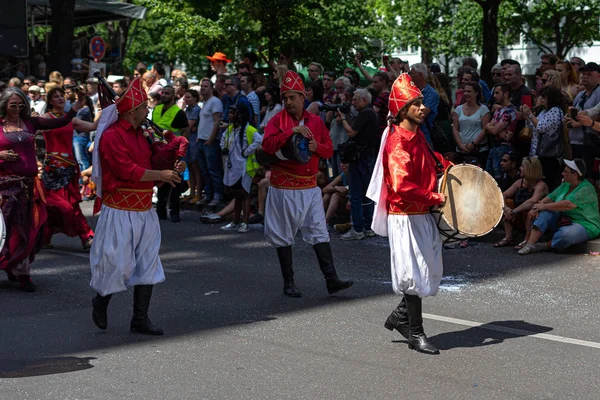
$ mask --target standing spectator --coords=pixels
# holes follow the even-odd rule
[[[480,166],[485,166],[486,164],[489,151],[486,134],[484,127],[490,122],[491,117],[490,112],[487,106],[481,104],[481,88],[477,82],[468,82],[464,84],[464,103],[457,107],[453,115],[453,134],[456,145],[456,151],[463,154],[470,154],[478,158]]]
[[[349,169],[350,177],[350,195],[352,222],[353,226],[348,232],[341,236],[341,240],[359,240],[367,236],[374,236],[371,225],[374,207],[374,203],[365,196],[371,178],[380,141],[377,135],[378,123],[377,113],[370,107],[371,101],[371,95],[366,89],[359,89],[354,94],[352,102],[358,113],[355,119],[349,125],[345,115],[338,110],[338,117],[342,120],[342,124],[348,135],[359,147],[360,155],[357,161],[350,163]]]
[[[580,69],[582,76],[582,84],[585,90],[580,92],[575,98],[572,106],[581,111],[590,109],[600,103],[600,66],[594,62],[590,62]],[[574,158],[581,158],[585,161],[586,165],[593,165],[594,159],[594,149],[589,144],[591,131],[587,127],[583,127],[580,123],[571,119],[569,114],[567,114],[567,125],[570,129],[569,134],[569,139],[571,144],[572,152]],[[592,178],[592,168],[588,168],[586,178]]]
[[[216,80],[214,84],[214,92],[213,94],[222,100],[226,94],[226,88],[225,83],[228,78],[228,75],[220,74],[216,76]],[[212,84],[212,79],[211,82]]]
[[[200,99],[197,90],[188,89],[183,97],[185,104],[185,111],[188,122],[190,132],[189,143],[186,157],[186,161],[190,177],[189,181],[190,195],[183,199],[191,204],[198,202],[201,198],[203,184],[202,179],[202,175],[198,161],[198,138],[197,133],[198,127],[198,123],[200,116],[200,108],[198,104]]]
[[[579,57],[572,57],[569,62],[571,63],[571,64],[575,69],[579,77],[581,74],[580,69],[584,67],[586,64],[584,60]]]
[[[175,92],[173,86],[167,86],[162,89],[161,102],[154,109],[152,115],[152,121],[163,129],[166,129],[178,135],[183,135],[189,139],[189,127],[186,115],[175,103]],[[179,198],[182,191],[182,184],[179,182],[173,186],[169,185],[162,185],[158,190],[158,201],[156,209],[159,219],[167,219],[166,207],[168,201],[170,208],[170,217],[172,222],[177,223],[181,221],[180,216],[180,202]]]
[[[88,147],[90,143],[90,135],[89,131],[79,131],[75,128],[73,138],[73,149],[75,158],[79,166],[79,172],[84,171],[91,166],[90,155],[88,151]],[[84,105],[77,112],[76,117],[80,120],[90,122],[90,123],[95,121],[94,108],[91,99],[87,97],[84,85],[80,85],[77,89],[78,96]],[[74,96],[71,100],[73,104],[76,99]]]
[[[466,71],[470,70],[470,68],[468,67],[460,67],[457,71],[456,79],[457,85],[457,89],[455,93],[455,99],[454,106],[455,108],[462,104],[463,100],[463,89],[464,75]]]
[[[281,100],[280,95],[280,91],[278,87],[271,87],[266,89],[265,94],[266,99],[268,103],[267,110],[263,119],[260,125],[260,131],[263,132],[270,119],[274,117],[278,113],[282,110]]]
[[[189,84],[187,78],[176,78],[173,83],[173,87],[175,91],[176,103],[179,108],[183,110],[186,106],[186,104],[183,97],[189,88]]]
[[[184,71],[177,69],[173,69],[171,72],[171,80],[173,83],[179,78],[186,78],[187,80],[187,73]]]
[[[307,83],[306,88],[306,98],[309,103],[307,110],[309,112],[318,115],[320,115],[319,107],[323,105],[323,87],[318,81],[315,81]]]
[[[540,89],[544,87],[550,86],[555,88],[560,91],[562,88],[560,74],[557,70],[548,70],[543,72],[541,82],[542,85]],[[537,93],[539,100],[539,90]]]
[[[542,166],[543,174],[551,191],[558,186],[560,175],[560,162],[565,154],[563,139],[563,124],[564,112],[566,109],[565,99],[560,90],[560,89],[550,86],[546,86],[540,91],[538,99],[540,106],[544,108],[537,117],[526,105],[521,106],[525,117],[526,115],[528,125],[533,129],[533,133],[529,155],[531,157],[537,156]]]
[[[41,93],[41,89],[38,85],[33,85],[29,87],[30,107],[40,116],[44,114],[46,109],[46,102],[42,98]]]
[[[543,72],[549,70],[555,69],[558,58],[556,55],[549,53],[541,56],[540,67],[541,68]]]
[[[223,114],[223,104],[219,98],[213,96],[213,85],[211,81],[205,78],[201,82],[201,93],[204,103],[200,113],[200,118],[198,126],[198,159],[203,177],[205,194],[200,203],[208,203],[209,206],[213,207],[217,206],[223,197],[223,167],[220,153],[219,140],[219,121]]]
[[[256,53],[252,52],[248,52],[243,55],[243,59],[242,62],[249,65],[250,69],[249,72],[253,74],[257,73],[258,72],[255,66],[258,60],[258,57]]]
[[[228,116],[228,110],[231,105],[236,105],[243,103],[247,105],[251,113],[251,120],[253,117],[253,112],[252,107],[247,98],[240,90],[240,86],[233,77],[228,77],[225,82],[225,86],[226,94],[222,99],[223,107],[223,120],[228,123],[230,122]]]
[[[209,59],[211,68],[215,74],[211,77],[211,81],[213,84],[216,83],[217,75],[223,74],[223,75],[227,74],[226,64],[231,62],[224,53],[220,52],[216,52],[211,56],[206,56],[207,59]]]
[[[250,72],[250,65],[243,63],[241,63],[236,65],[236,74],[238,79],[241,79],[242,75]]]
[[[333,97],[335,93],[334,86],[334,82],[336,78],[335,73],[331,71],[327,71],[323,73],[323,85],[324,97],[323,99],[324,103],[331,103]]]
[[[504,83],[504,79],[503,75],[502,66],[499,64],[495,64],[492,68],[491,72],[494,85],[494,86],[499,85]]]
[[[425,115],[425,120],[420,126],[420,128],[424,134],[427,141],[433,147],[433,142],[431,138],[431,129],[433,128],[434,122],[438,113],[438,108],[440,100],[439,94],[427,83],[428,73],[427,65],[420,63],[416,64],[413,64],[409,74],[412,80],[423,95],[423,103],[424,107],[423,112]]]
[[[503,155],[511,150],[511,145],[514,136],[517,119],[517,109],[510,101],[510,86],[506,84],[497,86],[494,90],[494,96],[496,103],[501,106],[494,114],[491,122],[484,126],[487,135],[491,135],[491,147],[485,169],[497,179],[501,178],[502,172],[500,162]]]
[[[387,125],[387,118],[389,110],[388,107],[390,79],[388,74],[384,72],[376,72],[373,77],[373,87],[377,93],[377,97],[373,103],[373,110],[378,114],[379,122],[377,132],[378,136],[380,139]]]
[[[476,79],[470,79],[479,83],[482,89],[482,94],[486,103],[492,97],[492,93],[487,84],[484,80],[480,79],[474,80]],[[463,67],[470,67],[476,72],[478,68],[478,63],[476,59],[471,57],[463,58]]]
[[[15,77],[14,77],[9,80],[8,85],[10,87],[21,88],[21,81],[19,78]]]
[[[242,74],[240,79],[240,83],[242,91],[246,94],[247,99],[251,106],[251,110],[252,118],[248,121],[251,125],[255,126],[259,126],[260,120],[260,102],[258,96],[254,90],[255,86],[254,76],[250,72],[246,72]]]
[[[340,168],[341,162],[338,146],[348,140],[348,133],[344,128],[343,121],[337,113],[331,111],[326,114],[326,123],[330,128],[330,135],[332,142],[334,152],[330,162],[332,168],[333,176],[338,176],[341,172]],[[350,84],[348,79],[344,77],[340,77],[335,81],[336,92],[334,99],[334,104],[351,103],[354,93],[354,89]],[[356,117],[357,111],[352,107],[345,115],[346,118],[352,120]]]
[[[112,87],[117,96],[121,96],[125,91],[127,89],[127,85],[124,79],[118,79],[113,82]]]
[[[510,86],[510,102],[514,105],[518,111],[522,105],[526,105],[531,109],[533,105],[533,98],[530,90],[524,84],[520,65],[511,64],[506,67],[505,74],[506,83]],[[514,143],[514,148],[522,155],[528,154],[530,145],[529,141],[519,141],[517,137]],[[525,119],[520,110],[517,114],[517,123],[514,131],[515,135],[521,131],[525,126]]]
[[[560,75],[562,91],[568,95],[567,99],[570,105],[573,101],[578,92],[579,77],[576,69],[570,62],[566,61],[557,61],[556,68]]]
[[[169,85],[169,83],[165,77],[166,73],[166,70],[164,66],[161,62],[156,62],[152,67],[151,72],[155,75],[158,82],[162,87],[165,87]]]
[[[30,87],[34,85],[35,85],[36,81],[35,77],[31,76],[26,76],[23,81],[23,83],[21,89],[27,96]]]
[[[143,81],[144,87],[146,90],[148,94],[153,93],[157,93],[162,94],[162,91],[163,87],[157,79],[155,74],[149,71],[144,74],[142,79]]]
[[[323,72],[323,66],[319,63],[315,62],[311,62],[308,68],[308,72],[309,80],[313,82],[317,82],[322,86],[323,86],[323,82],[320,78],[320,77]]]
[[[87,81],[86,89],[87,95],[91,100],[94,105],[98,102],[99,98],[98,89],[98,82],[97,78],[89,78]],[[46,92],[48,92],[48,89],[46,89]]]

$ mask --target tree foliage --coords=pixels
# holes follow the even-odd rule
[[[600,33],[598,17],[600,13],[600,3],[596,0],[539,0],[531,2],[524,0],[510,0],[511,5],[517,12],[511,16],[512,26],[518,26],[524,36],[544,53],[556,53],[558,57],[564,58],[572,48],[584,45],[591,46],[594,40],[600,40]]]

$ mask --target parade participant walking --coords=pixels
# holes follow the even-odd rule
[[[165,277],[162,265],[158,255],[161,241],[160,227],[157,214],[152,208],[152,189],[155,181],[161,181],[172,186],[182,181],[178,173],[185,171],[185,163],[177,163],[176,170],[151,170],[151,148],[140,127],[148,112],[146,107],[147,99],[139,78],[135,78],[115,105],[120,117],[116,120],[114,105],[104,110],[95,142],[94,155],[94,180],[98,183],[98,197],[102,197],[101,213],[90,255],[91,271],[92,275],[90,285],[98,293],[92,301],[93,307],[92,318],[97,327],[103,330],[107,329],[107,309],[112,294],[134,287],[133,317],[131,321],[131,331],[153,335],[162,335],[163,331],[152,324],[147,315],[154,285],[163,281]]]
[[[408,347],[424,353],[439,354],[438,350],[428,341],[423,328],[422,297],[433,296],[438,292],[443,270],[441,249],[442,245],[436,224],[429,210],[431,206],[442,205],[445,201],[445,196],[435,192],[437,164],[442,163],[445,168],[451,164],[429,148],[420,126],[425,118],[422,93],[407,74],[403,74],[394,82],[389,100],[389,110],[394,117],[382,138],[381,147],[367,196],[377,203],[374,215],[372,228],[380,236],[389,236],[392,278],[394,292],[404,297],[385,323],[385,327],[390,330],[397,329],[408,341]]]
[[[80,170],[73,151],[73,143],[74,129],[79,132],[90,132],[96,129],[97,124],[75,118],[72,122],[64,127],[48,130],[42,132],[46,143],[46,153],[41,178],[46,191],[48,222],[44,235],[44,244],[50,246],[52,236],[57,233],[63,233],[70,237],[80,237],[83,249],[90,249],[94,235],[79,205],[82,199],[79,187]],[[63,88],[53,88],[48,93],[48,112],[44,115],[48,118],[59,118],[64,115],[64,107],[65,103],[64,92]],[[86,101],[87,96],[81,96],[81,102]]]
[[[308,148],[313,153],[309,163],[301,164],[294,160],[281,160],[271,164],[270,186],[267,197],[265,215],[265,235],[268,241],[276,247],[284,282],[284,295],[291,297],[302,297],[294,283],[293,275],[292,250],[296,233],[301,229],[304,242],[313,245],[321,270],[325,277],[329,295],[353,286],[353,281],[339,279],[334,265],[325,218],[320,189],[317,185],[316,178],[318,171],[319,158],[329,159],[334,153],[328,130],[318,115],[308,113],[304,109],[305,89],[301,79],[294,71],[288,71],[281,82],[281,93],[284,105],[284,109],[270,120],[265,129],[262,145],[262,149],[269,154],[274,154],[280,151],[293,134],[300,134],[309,140]]]
[[[1,209],[6,225],[6,242],[0,253],[0,269],[5,271],[9,279],[14,282],[19,282],[22,290],[32,292],[37,290],[30,277],[30,266],[41,246],[42,238],[42,228],[46,220],[45,200],[43,187],[37,177],[38,173],[35,146],[35,132],[40,129],[55,129],[69,124],[83,103],[76,102],[70,112],[62,117],[53,119],[31,117],[31,108],[25,94],[17,88],[6,88],[0,96],[0,195],[2,196]]]

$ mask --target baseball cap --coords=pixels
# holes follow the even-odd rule
[[[41,88],[39,86],[35,85],[31,85],[28,90],[28,92],[41,92]]]
[[[578,166],[575,160],[569,160],[565,159],[564,161],[565,165],[569,167],[572,170],[576,172],[581,176],[583,176],[583,174],[581,170],[582,168],[583,170],[583,164],[581,169]]]
[[[585,72],[600,72],[600,67],[597,63],[593,62],[588,62],[584,67],[580,68],[580,71]]]

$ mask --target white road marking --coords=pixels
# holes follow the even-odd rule
[[[423,313],[423,317],[428,319],[471,327],[478,327],[484,329],[509,333],[521,336],[524,336],[536,338],[563,343],[571,344],[593,348],[600,349],[600,343],[565,337],[561,336],[518,329],[483,323],[454,318],[431,314]]]

